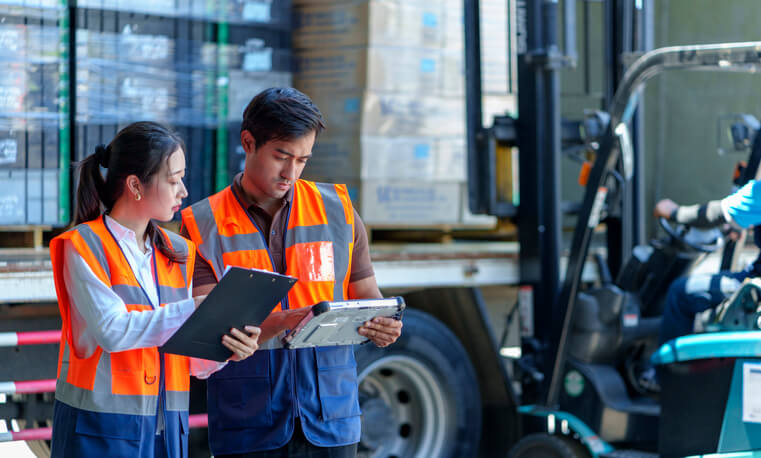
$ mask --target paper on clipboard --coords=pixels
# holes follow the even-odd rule
[[[761,396],[758,395],[761,393],[761,363],[749,363],[743,363],[743,386],[742,421],[750,423],[761,423]]]

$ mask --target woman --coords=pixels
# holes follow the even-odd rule
[[[74,228],[55,238],[50,245],[56,290],[63,323],[54,409],[52,457],[187,457],[189,373],[206,378],[225,364],[161,353],[158,349],[189,316],[204,297],[191,297],[195,249],[191,242],[158,227],[153,220],[168,221],[174,216],[187,192],[182,180],[186,171],[182,140],[160,124],[139,121],[121,130],[107,147],[101,146],[81,163]],[[259,328],[246,326],[247,334],[235,329],[221,341],[233,353],[232,360],[242,360],[256,351]],[[100,171],[101,166],[107,170],[105,181]]]

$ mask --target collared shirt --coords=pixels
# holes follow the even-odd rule
[[[286,193],[274,215],[270,214],[256,202],[248,198],[243,189],[241,184],[242,172],[235,176],[232,186],[235,192],[241,200],[250,216],[265,235],[269,251],[276,271],[283,274],[285,270],[283,257],[284,253],[284,233],[286,229],[287,219],[293,194],[293,187]],[[350,278],[350,283],[374,276],[374,271],[370,260],[368,239],[364,224],[357,212],[354,209],[354,238]],[[193,283],[198,287],[216,284],[217,280],[210,265],[199,256],[196,261]],[[180,234],[189,239],[186,228],[183,226]]]
[[[125,227],[106,214],[105,223],[121,248],[130,267],[152,303],[157,308],[148,311],[128,312],[124,302],[114,291],[101,281],[75,249],[72,242],[67,240],[64,245],[64,279],[71,306],[72,344],[79,358],[86,358],[92,355],[98,346],[109,352],[114,352],[162,346],[195,310],[191,284],[188,289],[188,299],[158,307],[157,286],[154,281],[152,267],[154,253],[151,243],[143,241],[145,252],[139,248],[134,231]],[[206,378],[225,364],[191,357],[190,372],[200,378]]]

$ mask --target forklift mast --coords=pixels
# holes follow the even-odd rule
[[[576,38],[577,2],[585,9],[581,13],[586,16],[587,2],[547,0],[516,0],[516,37],[518,60],[518,119],[499,115],[489,127],[482,126],[479,11],[479,0],[465,0],[466,118],[467,122],[469,201],[471,211],[503,217],[517,217],[520,251],[520,283],[533,289],[535,337],[546,349],[543,373],[550,373],[561,330],[558,318],[564,315],[565,307],[559,296],[562,281],[559,262],[563,249],[563,215],[577,211],[582,203],[563,201],[561,197],[561,172],[564,144],[584,144],[579,132],[580,120],[561,120],[560,71],[577,65]],[[651,3],[638,0],[606,0],[605,5],[604,46],[605,76],[603,103],[609,106],[624,70],[622,55],[646,49],[651,43],[645,7]],[[614,276],[635,245],[643,242],[643,190],[639,179],[633,187],[626,187],[619,211],[611,212],[607,216],[608,267]],[[512,146],[520,151],[519,170],[520,202],[517,206],[499,199],[497,157]],[[637,153],[642,141],[637,136],[633,140],[635,168],[641,168],[642,155]],[[585,45],[593,39],[587,30],[581,29]],[[633,128],[636,135],[640,133],[635,118]]]

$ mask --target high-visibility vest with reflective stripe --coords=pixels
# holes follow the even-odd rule
[[[316,183],[299,179],[295,184],[285,238],[285,254],[286,274],[298,278],[288,297],[289,308],[296,308],[308,306],[324,300],[344,300],[347,292],[353,245],[354,215],[347,189],[344,185]],[[228,265],[274,271],[265,240],[267,236],[261,233],[231,186],[220,192],[183,210],[182,219],[192,241],[196,243],[199,254],[211,265],[218,282]]]
[[[142,289],[116,241],[108,231],[102,217],[78,226],[51,240],[50,249],[56,289],[62,321],[62,336],[59,352],[56,399],[72,407],[95,412],[140,415],[156,415],[161,375],[160,355],[156,347],[138,349],[109,353],[98,347],[91,356],[78,355],[72,343],[71,304],[63,278],[64,261],[63,254],[64,241],[68,240],[98,278],[123,300],[127,311],[136,312],[153,309],[150,301]],[[188,288],[192,277],[195,255],[193,244],[176,234],[160,230],[172,248],[186,256],[186,263],[172,263],[159,251],[154,249],[155,262],[161,306],[189,298]],[[184,356],[164,354],[166,411],[187,411],[189,404],[189,359]]]
[[[356,363],[351,345],[321,348],[260,350],[244,361],[232,363],[210,377],[207,384],[210,447],[214,455],[245,453],[282,447],[292,435],[296,417],[300,417],[303,431],[309,441],[320,446],[339,446],[358,442],[361,430]],[[295,183],[288,218],[284,247],[285,273],[299,279],[282,305],[289,308],[301,308],[326,300],[341,300],[347,297],[354,233],[354,212],[345,186],[300,180]],[[182,214],[183,223],[191,239],[198,247],[199,255],[209,261],[218,280],[227,266],[274,270],[265,239],[233,189],[229,187],[216,194],[185,209]]]

